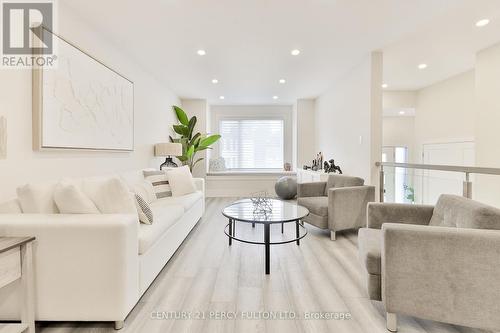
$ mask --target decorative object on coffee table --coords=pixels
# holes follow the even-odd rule
[[[278,179],[275,185],[275,191],[278,196],[279,197],[284,200],[288,200],[292,199],[296,196],[297,192],[297,181],[295,177],[287,176],[285,176]]]
[[[249,244],[264,245],[265,251],[265,273],[270,275],[270,245],[277,245],[295,242],[300,246],[300,239],[304,238],[308,233],[301,220],[309,214],[308,209],[302,206],[283,201],[277,199],[267,198],[271,207],[271,213],[267,214],[257,215],[253,213],[254,207],[253,198],[240,200],[233,203],[223,209],[222,215],[229,219],[229,223],[225,226],[224,233],[229,237],[229,246],[231,246],[233,239],[237,241]],[[264,228],[264,242],[259,242],[251,240],[240,238],[236,236],[236,222],[258,224],[262,224]],[[284,233],[284,223],[295,223],[296,238],[271,242],[271,225],[276,224],[281,224],[281,232]]]
[[[165,162],[160,165],[160,171],[164,167],[178,167],[178,165],[172,160],[172,156],[178,156],[182,155],[182,144],[178,143],[159,143],[155,144],[154,151],[154,156],[159,156],[166,157]]]
[[[284,171],[291,171],[292,168],[291,163],[286,162],[285,164],[284,162]]]

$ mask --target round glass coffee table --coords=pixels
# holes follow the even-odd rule
[[[307,230],[301,220],[309,214],[308,209],[302,206],[276,199],[261,199],[254,198],[250,199],[245,199],[237,201],[229,205],[222,210],[222,215],[229,219],[229,223],[225,227],[224,232],[228,237],[230,247],[233,240],[250,244],[265,245],[265,270],[266,274],[270,274],[270,245],[275,245],[295,242],[300,246],[300,239],[304,238],[307,234]],[[257,224],[262,224],[264,228],[264,241],[260,242],[238,238],[235,236],[236,222],[251,223],[253,228]],[[270,231],[271,224],[281,224],[281,232],[284,233],[284,223],[295,223],[296,227],[296,238],[281,241],[271,242]]]

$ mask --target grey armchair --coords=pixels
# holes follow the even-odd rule
[[[454,324],[493,330],[500,329],[500,215],[500,210],[462,197],[450,195],[442,195],[435,206],[379,203],[368,204],[368,226],[359,230],[358,247],[360,258],[365,269],[369,299],[383,301],[387,314],[387,328],[393,332],[397,330],[397,313]]]
[[[362,178],[341,175],[329,175],[327,182],[298,183],[297,203],[309,209],[310,213],[304,220],[306,222],[322,229],[326,229],[330,230],[331,239],[335,240],[337,231],[349,229],[359,228],[365,225],[366,221],[366,208],[368,202],[374,201],[375,195],[375,186],[365,186]]]

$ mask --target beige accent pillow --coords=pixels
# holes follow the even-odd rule
[[[174,168],[166,172],[173,196],[180,196],[196,192],[196,187],[194,183],[193,178],[188,166],[183,166],[178,168]]]
[[[21,214],[22,210],[18,199],[14,199],[0,204],[0,214]]]
[[[63,180],[56,185],[54,193],[54,200],[60,212],[64,214],[96,214],[100,213],[99,209],[96,206],[92,200],[75,184],[68,180]]]
[[[58,209],[56,205],[53,197],[56,184],[54,183],[41,183],[37,184],[28,184],[17,188],[17,194],[19,202],[24,213],[30,213],[53,214],[59,213]]]
[[[154,202],[152,201],[158,200],[156,196],[155,191],[151,182],[144,180],[143,181],[138,183],[133,186],[133,191],[134,193],[139,195],[145,200],[149,203]]]
[[[84,179],[82,182],[83,191],[94,203],[101,213],[107,214],[111,214],[115,213],[120,214],[137,214],[136,206],[133,197],[129,191],[128,188],[123,181],[116,177],[111,178],[95,179]]]

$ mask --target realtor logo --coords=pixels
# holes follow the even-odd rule
[[[42,25],[50,31],[53,29],[53,4],[50,2],[30,3],[20,2],[2,2],[3,21],[2,28],[3,44],[3,55],[51,54],[53,51],[52,38],[52,34],[46,34],[44,39],[43,29],[39,29]]]
[[[2,49],[0,68],[12,68],[16,69],[27,68],[56,67],[56,55],[57,47],[54,43],[53,32],[55,28],[55,7],[56,3],[52,0],[33,0],[26,2],[19,0],[1,0],[1,16],[2,21],[1,25]]]

